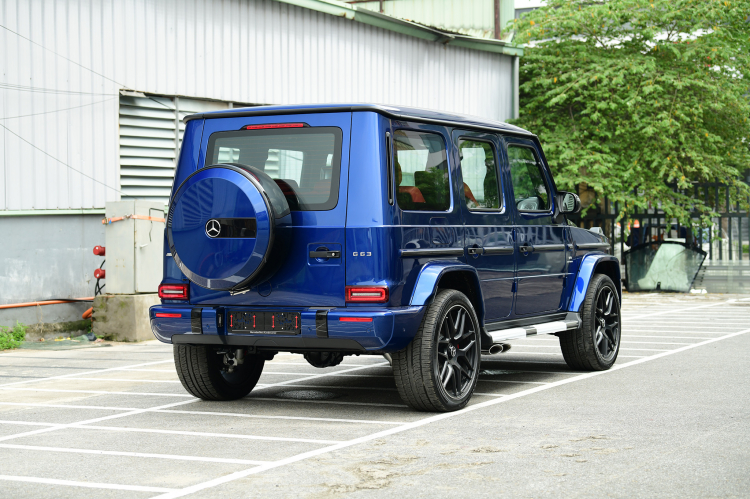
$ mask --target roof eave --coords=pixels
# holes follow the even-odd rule
[[[480,38],[446,32],[417,23],[389,16],[373,11],[365,9],[358,9],[356,6],[334,0],[276,0],[276,1],[343,18],[425,40],[465,48],[519,57],[523,55],[523,49],[509,44],[501,40]]]

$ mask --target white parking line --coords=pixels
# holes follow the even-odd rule
[[[131,457],[142,458],[150,458],[170,460],[232,464],[258,465],[268,463],[268,461],[258,461],[239,459],[206,457],[177,455],[145,453],[83,449],[52,447],[27,445],[5,444],[0,444],[0,448],[36,451],[102,455]]]
[[[142,392],[120,392],[116,391],[94,390],[57,389],[37,388],[28,388],[6,387],[0,386],[0,390],[17,391],[44,392],[63,393],[83,393],[109,395],[123,395],[146,396],[174,397],[189,398],[195,398],[191,395],[187,394],[162,393]]]
[[[227,434],[208,432],[199,432],[176,430],[169,430],[146,428],[128,427],[105,426],[86,424],[79,424],[73,423],[67,424],[36,422],[5,420],[0,420],[0,424],[11,425],[34,426],[41,426],[53,429],[75,429],[98,430],[120,432],[149,433],[156,434],[168,434],[189,436],[219,438],[290,442],[297,443],[324,444],[333,444],[341,442],[340,440],[325,440],[282,437],[263,436],[242,434],[235,433],[231,434]]]
[[[398,425],[405,424],[405,422],[395,421],[364,420],[356,419],[324,418],[297,416],[278,416],[206,411],[171,410],[165,409],[146,409],[146,412],[173,414],[232,417],[259,419],[294,420],[358,424],[391,425]],[[69,409],[100,410],[119,411],[134,411],[140,409],[134,408],[128,408],[104,406],[93,406],[58,404],[30,403],[4,402],[0,402],[0,405],[28,407],[39,407]]]
[[[748,326],[746,321],[744,324],[727,326],[725,325],[707,326],[695,329],[695,325],[689,326],[670,325],[668,326],[639,325],[627,324],[623,326],[622,330],[626,332],[629,331],[640,331],[654,333],[675,333],[688,332],[692,334],[720,334],[729,331],[735,332],[743,329]]]
[[[258,401],[283,402],[297,403],[318,404],[347,405],[358,406],[386,407],[393,408],[403,408],[408,407],[404,404],[392,404],[382,403],[360,402],[355,402],[332,400],[318,400],[296,399],[281,398],[259,397],[247,397],[243,400]]]
[[[675,342],[662,342],[640,341],[632,341],[624,340],[620,343],[625,344],[638,344],[661,345],[689,345],[693,343]]]
[[[640,319],[652,317],[667,314],[679,314],[683,316],[690,313],[695,310],[700,309],[709,308],[727,304],[727,301],[722,301],[720,302],[698,306],[692,306],[687,308],[679,309],[669,309],[656,312],[648,314],[634,314],[630,316],[627,314],[623,314],[623,320],[626,320],[632,317],[636,317]]]
[[[265,364],[266,366],[283,365],[291,365],[306,366],[311,368],[315,368],[307,362],[297,362],[275,361],[271,361]],[[381,366],[384,364],[379,362],[377,363],[374,362],[369,364],[358,364],[342,363],[334,367],[366,367]],[[298,373],[301,374],[306,374],[304,373]]]
[[[146,412],[150,409],[165,409],[194,402],[200,399],[193,398],[190,400],[177,402],[158,406],[147,409],[138,409],[128,412],[80,421],[75,423],[58,425],[22,433],[0,437],[0,442],[22,437],[29,436],[61,429],[75,425],[82,425],[113,419],[134,415]]]
[[[350,419],[328,418],[323,418],[296,416],[271,416],[236,413],[232,413],[205,411],[160,410],[156,410],[152,412],[177,414],[235,417],[261,419],[293,420],[323,422],[359,424],[390,425],[399,425],[406,424],[405,422]]]
[[[143,379],[129,379],[115,378],[93,377],[77,377],[72,379],[74,381],[78,380],[93,381],[107,381],[122,382],[145,383],[172,383],[181,384],[180,380],[165,380]]]
[[[485,408],[567,384],[615,372],[619,370],[655,360],[719,341],[748,333],[750,328],[742,331],[717,338],[689,345],[636,360],[616,365],[609,370],[584,373],[579,375],[511,394],[481,403],[470,405],[459,411],[439,414],[397,427],[357,438],[331,446],[304,453],[264,465],[233,473],[158,496],[159,499],[173,499],[211,488],[255,474],[301,461],[370,441],[406,431],[435,422],[460,416],[468,412]]]
[[[17,476],[0,475],[0,480],[55,485],[63,485],[89,488],[132,491],[143,492],[165,492],[176,491],[174,489],[159,487],[140,486],[87,482],[54,479]]]
[[[544,343],[545,342],[553,342],[555,345],[535,345],[527,343],[518,343],[514,341],[510,345],[521,347],[526,346],[536,347],[538,346],[551,347],[558,347],[558,340],[555,338],[537,338],[529,341]],[[627,341],[623,340],[622,343],[635,344],[652,344],[675,345],[685,345],[691,343],[672,343],[658,342],[636,341]],[[630,338],[635,336],[627,335],[623,334],[623,338],[627,337]]]
[[[238,439],[300,443],[319,444],[331,444],[340,443],[340,440],[322,439],[311,439],[284,437],[263,436],[234,433],[228,434],[209,432],[200,432],[176,430],[170,430],[146,428],[104,426],[85,424],[73,424],[68,427],[78,429],[90,429],[106,431],[143,433],[181,435],[185,436],[217,438]]]
[[[120,368],[107,368],[105,369],[101,369],[55,376],[39,378],[0,385],[0,388],[17,385],[41,381],[56,379],[63,379],[83,375],[99,373],[122,369]],[[134,364],[130,366],[122,366],[125,367],[135,367],[174,362],[172,358],[168,360],[166,360],[144,363]]]
[[[527,384],[538,384],[542,385],[544,384],[548,384],[548,382],[544,382],[522,381],[502,380],[492,379],[480,378],[479,381],[482,382],[506,383]]]
[[[384,378],[393,379],[393,375],[381,375],[359,374],[340,374],[337,372],[328,373],[328,376],[335,377],[353,377],[376,378]],[[272,375],[300,375],[305,373],[284,372],[272,371],[266,371],[265,368],[262,374],[265,375],[269,374]]]
[[[364,390],[385,391],[394,392],[398,389],[391,387],[376,387],[358,386],[324,385],[301,385],[295,384],[291,386],[302,388],[323,389],[347,389]],[[277,385],[269,385],[267,386],[263,386],[263,388],[275,386]]]
[[[623,334],[623,338],[627,336],[629,338],[653,338],[657,339],[661,338],[668,339],[688,339],[694,340],[702,339],[700,340],[713,339],[709,337],[690,337],[672,336],[650,335],[636,335],[626,334],[628,335]]]
[[[524,344],[522,345],[513,345],[514,348],[555,348],[560,349],[559,345],[538,345]],[[638,348],[620,348],[620,351],[642,350],[649,351],[657,351],[659,352],[666,351],[668,350],[662,349]],[[526,353],[544,353],[542,352],[523,352]],[[511,350],[506,353],[513,353],[513,350]]]
[[[99,410],[122,411],[129,411],[140,410],[137,408],[127,408],[123,407],[101,406],[76,405],[58,404],[54,404],[23,402],[0,402],[0,405],[11,406],[36,407],[61,408],[70,409]]]
[[[124,368],[119,368],[115,370],[141,372],[146,372],[167,373],[173,373],[177,374],[175,369],[164,370],[154,369],[144,369]]]

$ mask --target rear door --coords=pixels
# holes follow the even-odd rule
[[[561,301],[566,275],[565,224],[553,224],[554,194],[552,181],[542,163],[535,142],[509,137],[506,141],[506,151],[515,207],[514,224],[516,235],[517,286],[516,302],[514,311],[516,315],[535,315],[557,312],[561,307]]]
[[[393,130],[394,167],[396,204],[400,218],[397,223],[401,226],[401,255],[406,275],[416,275],[424,262],[432,259],[461,258],[464,253],[460,208],[456,205],[455,184],[455,165],[448,161],[447,147],[450,140],[450,134],[444,127],[411,123],[403,123]]]
[[[454,130],[453,137],[460,163],[459,191],[465,228],[464,232],[468,263],[477,269],[485,305],[487,322],[502,319],[511,314],[513,298],[513,287],[515,266],[512,217],[512,210],[507,208],[499,161],[500,141],[493,135],[469,131]]]
[[[199,168],[219,163],[236,163],[260,168],[277,182],[285,193],[291,209],[292,226],[279,230],[278,239],[273,251],[285,252],[282,263],[271,279],[241,294],[231,296],[225,292],[210,291],[191,284],[191,303],[199,304],[282,306],[343,306],[345,283],[345,233],[351,113],[327,113],[278,116],[254,116],[206,119],[202,141]],[[320,258],[310,254],[317,251],[338,251],[339,258]]]

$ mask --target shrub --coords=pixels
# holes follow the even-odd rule
[[[0,350],[5,350],[19,347],[25,339],[27,326],[17,321],[16,325],[12,328],[0,326]]]

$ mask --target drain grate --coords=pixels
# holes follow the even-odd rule
[[[286,391],[276,394],[276,397],[285,399],[304,400],[329,400],[342,397],[342,395],[336,393],[317,390],[289,390],[291,391]]]

